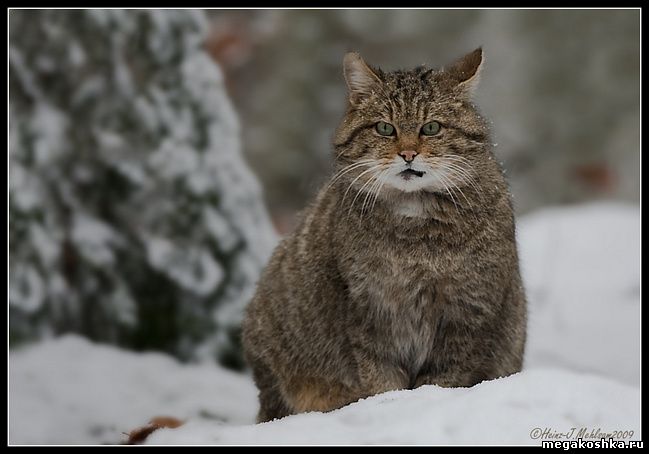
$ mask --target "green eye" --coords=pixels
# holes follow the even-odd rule
[[[421,129],[421,133],[424,135],[430,136],[438,134],[441,129],[441,125],[437,122],[435,120],[424,125]]]
[[[376,131],[381,135],[386,136],[390,136],[394,135],[395,130],[394,126],[388,123],[381,121],[379,121],[376,125]]]

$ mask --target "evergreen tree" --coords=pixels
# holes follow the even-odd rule
[[[9,211],[10,285],[9,300],[11,345],[35,338],[70,331],[138,350],[163,350],[185,359],[216,355],[225,365],[240,366],[237,338],[241,311],[251,294],[258,275],[276,239],[261,200],[259,184],[240,157],[239,124],[225,92],[221,71],[202,49],[207,24],[202,11],[109,10],[12,10],[9,15],[10,166]]]

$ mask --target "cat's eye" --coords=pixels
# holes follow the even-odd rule
[[[381,135],[386,136],[390,136],[394,135],[395,130],[394,126],[388,123],[381,121],[379,121],[376,125],[376,131]]]
[[[421,133],[424,135],[431,136],[435,135],[439,133],[441,129],[441,125],[437,122],[435,121],[434,121],[424,124],[421,129]]]

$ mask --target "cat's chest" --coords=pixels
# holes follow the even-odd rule
[[[376,347],[385,358],[398,365],[411,376],[415,375],[431,356],[438,327],[454,291],[453,266],[447,252],[430,244],[420,244],[415,247],[393,247],[388,245],[367,247],[362,255],[349,263],[347,271],[347,282],[351,297],[366,314],[367,327],[375,336]]]
[[[354,253],[349,255],[342,266],[351,293],[359,296],[363,294],[377,300],[388,301],[413,300],[433,292],[436,281],[453,272],[453,267],[448,252],[432,243],[422,241],[413,243],[400,243],[396,241],[376,243],[369,242],[356,249]]]
[[[436,296],[432,294],[426,294],[409,301],[396,302],[392,301],[373,301],[376,310],[382,312],[372,321],[374,332],[380,333],[376,340],[377,348],[383,352],[382,356],[406,372],[410,379],[416,377],[421,369],[431,356],[433,351],[437,332],[443,312],[443,307],[436,303]]]

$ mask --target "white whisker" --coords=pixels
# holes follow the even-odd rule
[[[439,173],[438,172],[437,176],[441,181],[445,191],[447,192],[451,199],[454,205],[457,212],[459,213],[459,209],[455,200],[451,192],[451,190],[447,183],[447,179],[443,174]]]
[[[332,178],[328,185],[326,190],[329,190],[338,179],[347,173],[361,167],[366,166],[376,161],[368,159],[367,160],[359,161],[351,164],[338,171]]]
[[[482,192],[477,185],[474,177],[470,174],[468,170],[458,165],[451,162],[442,162],[442,165],[449,169],[454,174],[459,174],[460,178],[467,183],[472,186],[472,187],[483,202]]]
[[[390,169],[387,169],[383,171],[383,173],[378,177],[381,181],[381,183],[378,188],[374,197],[370,211],[371,212],[373,211],[380,193],[382,188],[388,179],[386,177]]]
[[[459,191],[462,196],[469,206],[469,207],[473,208],[470,202],[464,193],[461,189],[457,184],[457,183],[453,181],[453,176],[452,171],[449,175],[445,174],[445,178],[449,181],[450,185],[451,186]],[[445,171],[449,170],[449,169],[446,164],[441,164],[441,168]]]
[[[371,200],[370,196],[373,196],[373,194],[376,190],[376,188],[380,185],[381,181],[381,177],[388,171],[388,169],[384,169],[386,170],[381,171],[375,178],[374,182],[367,193],[362,205],[361,212],[361,221],[362,223],[362,219],[368,200]]]
[[[355,202],[362,193],[364,189],[372,183],[373,183],[377,176],[376,174],[372,174],[368,180],[369,181],[365,182],[357,192],[350,206],[349,213],[351,214],[352,209]],[[361,211],[361,217],[362,215],[362,209]]]
[[[483,195],[471,170],[471,165],[468,160],[460,156],[445,156],[434,161],[436,163],[446,167],[452,174],[460,177],[462,181],[467,183],[475,190],[481,201],[484,201]]]
[[[470,209],[469,211],[470,211],[474,220],[474,221],[478,222],[478,218],[473,207],[473,206],[466,196],[462,190],[457,184],[452,181],[450,176],[447,176],[451,184],[451,187],[453,187],[458,190],[467,203]],[[443,166],[441,167],[445,169],[443,170],[447,170],[449,169]]]
[[[349,191],[350,191],[356,181],[362,177],[364,175],[380,168],[384,165],[382,164],[378,164],[366,170],[365,170],[358,175],[349,185],[343,196],[342,200],[341,201],[341,205],[343,204]]]

